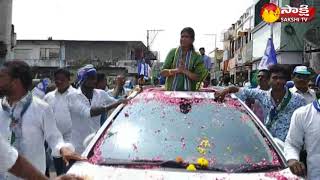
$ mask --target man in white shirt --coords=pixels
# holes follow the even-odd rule
[[[76,94],[68,97],[73,99],[70,103],[69,107],[71,107],[72,131],[72,144],[75,146],[76,152],[82,153],[85,150],[84,141],[88,136],[98,131],[100,127],[101,114],[111,109],[116,108],[119,104],[127,102],[129,100],[120,100],[118,101],[112,97],[108,95],[108,93],[103,90],[95,89],[97,82],[97,73],[95,68],[91,65],[88,65],[78,70],[77,84],[78,88]]]
[[[0,135],[0,173],[3,173],[8,171],[12,174],[18,177],[25,179],[47,180],[48,178],[39,171],[22,156],[18,154],[17,150],[15,149],[7,142]],[[66,175],[55,178],[55,180],[81,180],[82,178],[71,175]]]
[[[70,110],[68,101],[67,97],[71,94],[76,93],[76,89],[71,86],[70,83],[70,77],[71,75],[69,71],[65,69],[58,69],[54,74],[54,78],[55,84],[57,89],[47,94],[44,98],[45,101],[49,104],[53,111],[55,119],[56,119],[57,127],[62,134],[63,138],[65,142],[71,142],[72,128],[72,124]],[[62,158],[60,157],[53,157],[55,167],[57,175],[60,175],[66,172],[66,167],[64,162]]]
[[[316,100],[312,103],[297,109],[294,113],[292,117],[290,126],[288,134],[286,138],[285,145],[284,149],[286,158],[288,160],[288,164],[292,172],[297,175],[302,176],[306,175],[305,168],[303,163],[299,162],[299,154],[304,144],[308,155],[307,158],[307,162],[308,170],[307,174],[309,179],[319,179],[320,175],[320,168],[319,164],[320,160],[320,104],[319,106],[320,100]]]
[[[1,121],[0,126],[0,134],[17,149],[19,153],[27,158],[31,163],[31,164],[44,173],[45,169],[45,150],[43,145],[46,140],[56,156],[61,156],[66,160],[72,159],[81,160],[82,158],[78,155],[74,153],[74,149],[72,145],[64,142],[61,134],[57,128],[52,109],[50,108],[48,104],[36,97],[32,96],[31,92],[28,91],[32,84],[31,68],[27,64],[21,61],[10,61],[5,63],[3,67],[0,68],[0,91],[5,97],[2,99],[0,109],[0,117]],[[15,179],[7,175],[2,175],[2,177],[6,177],[10,179]]]
[[[296,66],[293,73],[294,77],[293,79],[294,83],[294,87],[290,89],[291,92],[296,93],[297,93],[303,96],[307,103],[308,104],[313,102],[316,98],[316,94],[314,90],[309,88],[308,84],[311,78],[311,73],[306,66]]]

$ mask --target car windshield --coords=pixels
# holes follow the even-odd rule
[[[213,99],[196,97],[190,98],[173,97],[155,93],[145,94],[145,93],[138,96],[119,113],[113,123],[105,133],[98,141],[93,150],[93,155],[90,160],[95,163],[104,159],[137,160],[159,160],[163,161],[174,160],[178,157],[182,158],[185,162],[196,163],[198,158],[202,157],[208,160],[210,166],[231,167],[239,167],[245,164],[279,164],[279,158],[275,151],[258,129],[252,119],[246,112],[239,101],[232,99],[225,103],[217,103]]]

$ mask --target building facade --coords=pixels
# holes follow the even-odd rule
[[[14,55],[12,59],[19,60],[23,60],[33,67],[40,78],[45,77],[52,77],[54,70],[60,67],[66,67],[75,73],[77,69],[86,64],[93,64],[99,71],[103,72],[108,76],[116,77],[119,74],[125,74],[129,76],[134,76],[137,72],[137,65],[140,59],[145,58],[147,63],[152,63],[155,59],[151,52],[149,52],[144,44],[140,41],[83,41],[61,40],[54,40],[50,39],[48,40],[18,40],[17,45],[14,49]]]
[[[304,64],[310,60],[305,60],[305,37],[308,30],[313,29],[319,27],[320,23],[318,18],[317,18],[310,22],[306,23],[274,23],[272,27],[266,23],[262,21],[260,16],[260,12],[262,5],[269,2],[268,0],[259,0],[255,5],[255,26],[252,33],[253,39],[253,69],[257,69],[259,63],[266,47],[267,40],[271,35],[271,29],[273,32],[273,38],[274,46],[277,52],[277,59],[278,63],[292,65],[292,66]],[[274,0],[272,1],[280,7],[285,7],[287,4],[291,7],[299,7],[304,4],[315,7],[317,9],[317,13],[316,17],[320,17],[319,16],[320,1],[314,0]]]
[[[250,63],[252,58],[252,37],[251,32],[253,28],[253,20],[254,14],[253,7],[255,6],[250,6],[246,11],[239,19],[236,23],[232,24],[230,28],[223,33],[223,40],[224,48],[223,61],[220,65],[223,72],[224,76],[231,76],[231,82],[235,84],[238,83],[242,83],[248,79],[250,72],[251,67]]]
[[[257,70],[260,61],[264,54],[266,47],[268,38],[272,36],[275,49],[277,53],[277,62],[280,64],[286,64],[292,67],[303,64],[308,65],[318,73],[320,72],[320,19],[316,18],[312,21],[307,23],[274,23],[271,25],[264,22],[261,17],[260,12],[263,5],[270,2],[277,4],[280,7],[284,7],[289,4],[292,7],[300,7],[300,5],[304,4],[315,7],[317,11],[316,17],[320,16],[320,1],[316,0],[256,0],[239,19],[236,23],[233,24],[228,30],[223,33],[224,51],[223,61],[220,65],[224,75],[231,77],[231,82],[235,84],[243,84],[243,82],[249,81],[252,73]]]

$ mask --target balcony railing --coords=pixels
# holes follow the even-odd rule
[[[26,62],[29,66],[36,67],[64,67],[65,65],[65,61],[63,61],[56,59],[44,59],[46,60],[42,59],[14,59],[16,60],[20,60]]]

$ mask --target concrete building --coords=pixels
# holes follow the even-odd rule
[[[212,61],[213,61],[212,64],[211,73],[210,71],[211,76],[211,80],[218,81],[219,79],[222,75],[222,71],[220,71],[220,63],[222,62],[223,58],[224,50],[222,50],[217,48],[211,53],[213,54]]]
[[[278,63],[283,64],[288,64],[294,66],[300,64],[304,64],[304,38],[306,33],[309,29],[314,28],[320,25],[318,18],[313,21],[308,23],[273,23],[273,40],[275,48],[277,52],[277,57]],[[259,63],[266,47],[267,40],[270,36],[271,32],[271,27],[267,24],[261,20],[260,13],[261,7],[269,0],[258,0],[255,5],[255,19],[254,28],[252,32],[253,40],[253,70],[257,69]],[[291,0],[273,0],[274,3],[281,7],[286,7],[284,6],[289,5],[292,7],[300,7],[301,4],[305,4],[316,7],[318,14],[315,16],[319,18],[319,14],[320,2],[317,0],[307,0],[303,1]]]
[[[14,50],[14,55],[12,59],[25,61],[31,66],[35,68],[39,78],[46,77],[51,77],[54,70],[60,67],[68,67],[75,73],[78,68],[86,64],[93,64],[98,70],[107,74],[107,76],[114,76],[114,77],[120,73],[130,76],[134,76],[137,72],[137,63],[144,57],[147,63],[152,64],[152,61],[156,59],[151,52],[149,52],[144,44],[140,41],[84,41],[62,40],[54,40],[50,39],[48,40],[18,40],[17,45]]]
[[[256,71],[262,57],[266,48],[267,41],[271,36],[271,26],[263,21],[260,14],[261,8],[264,4],[271,2],[275,3],[280,7],[284,7],[289,4],[292,7],[300,7],[301,4],[306,4],[315,7],[317,11],[316,17],[320,17],[320,1],[316,0],[307,0],[303,1],[297,0],[255,0],[253,5],[249,7],[245,13],[241,16],[237,22],[233,24],[230,28],[223,33],[224,51],[223,62],[220,63],[220,69],[225,76],[230,76],[233,83],[238,84],[250,79],[252,72]],[[320,18],[316,18],[312,21],[307,23],[274,23],[272,29],[274,46],[277,52],[277,59],[278,63],[291,65],[293,67],[300,64],[310,65],[318,74],[320,71]]]
[[[304,63],[310,65],[316,73],[320,74],[320,18],[319,20],[320,14],[320,1],[316,0],[311,0],[310,2],[309,0],[310,5],[315,7],[317,11],[316,12],[316,17],[319,17],[310,22],[309,27],[305,33],[304,36],[304,53],[303,60],[304,58]]]
[[[224,51],[223,58],[223,62],[219,65],[224,67],[220,68],[224,71],[223,74],[231,77],[231,82],[236,83],[241,82],[241,83],[248,79],[250,72],[251,67],[250,64],[252,57],[252,40],[251,31],[253,28],[253,20],[254,15],[253,6],[250,6],[246,11],[239,19],[236,23],[232,24],[230,28],[223,33]]]

